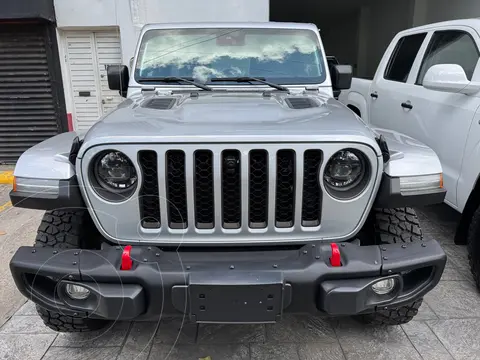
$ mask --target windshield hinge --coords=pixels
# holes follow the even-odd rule
[[[172,90],[160,89],[155,89],[155,95],[172,95],[174,92]]]
[[[319,90],[319,86],[313,85],[307,85],[306,87],[305,85],[305,90],[307,91],[311,91],[318,92]]]
[[[142,87],[141,90],[142,94],[146,93],[150,93],[155,91],[155,87]]]

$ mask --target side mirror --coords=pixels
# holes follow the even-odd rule
[[[429,68],[423,80],[423,86],[427,89],[444,92],[459,93],[467,94],[468,95],[476,93],[480,90],[480,84],[469,81],[464,70],[460,65],[454,64],[438,64],[440,65],[435,65]]]
[[[134,57],[131,57],[129,61],[129,68],[132,69],[133,69],[133,67]]]
[[[353,75],[353,69],[351,65],[333,65],[330,67],[333,90],[345,90],[350,88],[351,86]]]
[[[107,75],[109,88],[112,90],[118,90],[122,97],[126,97],[128,88],[129,78],[129,72],[127,66],[123,65],[107,65]]]

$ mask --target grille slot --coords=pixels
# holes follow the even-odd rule
[[[294,215],[295,193],[295,152],[292,150],[279,150],[277,153],[277,173],[276,192],[275,223],[278,228],[291,228],[294,224]]]
[[[195,219],[196,227],[200,229],[212,229],[214,226],[214,194],[213,159],[213,155],[211,151],[207,150],[199,150],[195,152],[195,201]]]
[[[319,173],[322,162],[322,152],[319,150],[307,150],[304,154],[304,165],[302,211],[302,226],[309,227],[315,227],[320,225],[321,213],[322,194],[319,182]]]
[[[249,155],[249,224],[250,228],[266,228],[268,221],[268,192],[269,188],[268,167],[268,153],[264,150],[252,150]]]
[[[184,229],[188,227],[187,214],[187,208],[185,162],[185,152],[178,150],[171,150],[166,152],[166,163],[167,203],[169,227],[173,229]]]
[[[159,196],[158,178],[157,157],[157,153],[154,151],[147,150],[145,151],[140,151],[138,156],[143,178],[142,186],[140,190],[139,197],[140,211],[141,223],[144,228],[161,228]]]
[[[222,152],[221,160],[222,162],[221,166],[222,176],[222,211],[223,227],[226,229],[238,229],[241,225],[241,175],[240,152],[237,150],[226,150]]]

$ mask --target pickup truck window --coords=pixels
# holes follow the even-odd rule
[[[439,31],[435,32],[429,44],[422,63],[416,84],[421,86],[426,73],[432,66],[440,64],[456,64],[461,66],[464,70],[469,80],[471,80],[476,66],[479,59],[479,51],[471,35],[466,32],[457,30],[450,30],[448,31]]]
[[[394,50],[384,73],[384,79],[404,83],[407,81],[409,74],[419,50],[425,39],[427,33],[420,33],[413,35],[402,37],[398,42]]]
[[[143,37],[135,70],[135,78],[137,82],[147,81],[151,84],[154,79],[173,76],[177,77],[192,78],[198,82],[207,83],[213,78],[246,77],[257,77],[274,83],[289,84],[319,84],[325,81],[326,77],[324,58],[316,32],[302,29],[256,28],[218,28],[204,29],[194,28],[184,29],[171,29],[149,30]],[[227,85],[236,85],[230,81]]]

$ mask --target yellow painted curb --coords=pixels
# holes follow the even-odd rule
[[[11,207],[12,205],[12,204],[10,201],[2,205],[0,205],[0,212],[2,212],[7,209]]]
[[[13,174],[13,170],[8,170],[10,171],[6,171],[0,172],[0,184],[13,184],[13,180],[14,178]]]

